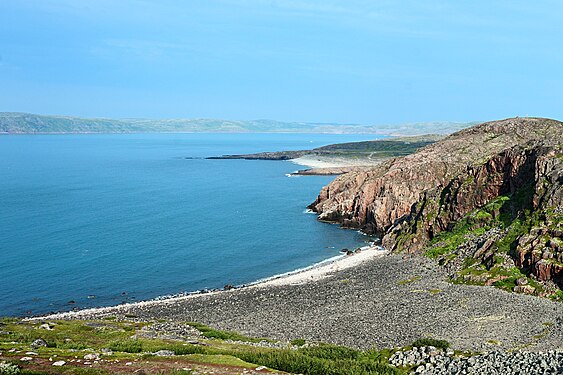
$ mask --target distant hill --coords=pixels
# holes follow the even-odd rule
[[[86,118],[64,116],[53,116],[11,112],[0,112],[0,134],[70,133],[115,133],[176,132],[246,133],[253,132],[282,133],[374,134],[397,135],[448,134],[474,125],[479,122],[462,123],[458,122],[438,122],[416,123],[397,125],[371,125],[324,123],[284,122],[269,120],[254,120],[246,121],[211,119],[128,119]]]

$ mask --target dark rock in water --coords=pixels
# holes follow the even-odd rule
[[[74,304],[77,303],[73,300],[71,300],[66,303],[70,305],[72,304]]]
[[[230,284],[226,284],[223,289],[224,290],[226,291],[234,289],[234,286]]]
[[[349,251],[349,249],[345,248],[344,248],[339,251],[343,253],[348,253]]]
[[[41,347],[47,347],[47,344],[45,340],[41,338],[39,338],[32,342],[30,346],[34,349]]]

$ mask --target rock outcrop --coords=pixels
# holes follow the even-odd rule
[[[458,256],[454,251],[465,243],[468,235],[482,241],[466,255],[491,268],[499,258],[497,242],[502,241],[505,258],[513,259],[516,265],[541,281],[551,280],[561,285],[563,276],[563,254],[561,238],[563,227],[563,122],[538,118],[516,118],[486,123],[456,133],[409,156],[394,159],[368,171],[354,172],[341,176],[325,187],[310,208],[319,213],[319,219],[340,223],[346,227],[358,228],[381,237],[384,247],[395,251],[420,252],[439,242],[441,233],[454,233],[459,236],[454,241],[450,239],[433,253],[439,255],[448,254],[450,261]],[[496,235],[483,238],[483,231],[487,232],[494,227]]]

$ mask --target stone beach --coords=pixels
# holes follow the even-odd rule
[[[332,267],[325,275],[308,282],[258,285],[221,292],[203,294],[53,315],[46,318],[82,319],[125,318],[134,317],[145,320],[197,321],[219,329],[236,331],[247,335],[287,341],[300,338],[309,341],[322,341],[366,349],[371,347],[386,348],[406,346],[419,338],[426,337],[447,340],[454,349],[482,352],[514,350],[534,351],[563,350],[563,305],[544,298],[507,292],[491,287],[451,284],[443,270],[431,260],[416,256],[387,255],[379,257],[365,257],[362,262],[347,268]],[[343,257],[342,261],[361,255]]]

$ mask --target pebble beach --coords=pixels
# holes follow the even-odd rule
[[[242,288],[194,295],[58,314],[35,319],[97,319],[110,317],[153,320],[164,319],[175,321],[197,321],[218,329],[231,330],[255,337],[266,337],[283,341],[298,339],[328,342],[364,349],[374,347],[380,348],[405,346],[422,337],[430,337],[449,341],[456,350],[482,351],[507,350],[545,351],[563,349],[563,305],[543,298],[521,294],[510,293],[491,287],[451,284],[440,268],[427,258],[384,254],[374,248],[349,256],[344,256],[332,262]]]

